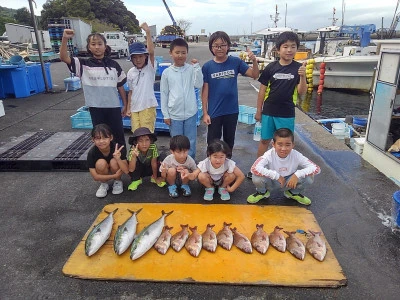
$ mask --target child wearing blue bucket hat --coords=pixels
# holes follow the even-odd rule
[[[144,127],[148,128],[152,132],[154,133],[156,117],[156,109],[158,105],[154,92],[154,86],[156,70],[154,66],[155,57],[154,50],[154,46],[151,35],[149,26],[145,22],[139,26],[146,32],[146,36],[147,50],[143,43],[137,42],[133,43],[129,46],[130,58],[134,66],[128,71],[127,76],[128,88],[129,86],[127,115],[131,117],[131,129],[133,133],[137,128]]]

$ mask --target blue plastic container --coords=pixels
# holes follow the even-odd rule
[[[400,190],[398,191],[396,191],[393,195],[393,204],[392,213],[393,221],[395,226],[400,227]]]
[[[367,123],[367,118],[363,118],[353,117],[353,125],[356,125],[362,127],[366,127]]]
[[[9,63],[15,65],[21,66],[25,65],[25,62],[23,57],[19,55],[13,55],[15,56],[11,56],[9,60]]]
[[[169,67],[170,65],[171,67],[171,63],[165,62],[159,64],[159,69],[158,67],[159,71],[159,74],[162,75],[163,71]]]

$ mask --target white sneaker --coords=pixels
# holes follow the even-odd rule
[[[121,194],[123,191],[123,184],[121,180],[115,180],[113,184],[112,194],[117,195],[117,194]]]
[[[103,198],[107,196],[107,192],[109,188],[109,187],[108,183],[101,183],[101,184],[96,193],[96,197],[101,198]]]

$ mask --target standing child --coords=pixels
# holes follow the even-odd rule
[[[161,177],[163,177],[169,185],[168,187],[169,191],[169,196],[173,198],[178,197],[178,185],[182,191],[183,196],[190,196],[191,192],[190,188],[188,184],[190,180],[194,180],[196,177],[191,174],[197,169],[196,163],[192,157],[188,156],[188,154],[190,147],[190,142],[187,136],[181,135],[174,135],[170,140],[170,148],[171,154],[166,157],[161,164],[160,170],[161,172]]]
[[[280,128],[274,134],[273,139],[272,148],[256,160],[251,168],[251,172],[253,173],[252,180],[256,188],[256,192],[247,198],[247,202],[252,203],[256,203],[265,198],[269,198],[271,190],[281,188],[284,192],[284,196],[305,205],[311,205],[311,200],[300,193],[308,186],[313,183],[315,175],[320,173],[320,167],[294,149],[294,136],[292,130],[285,128]]]
[[[127,78],[129,89],[128,98],[127,115],[131,117],[131,129],[133,133],[138,127],[145,127],[154,133],[156,117],[156,109],[158,105],[154,92],[155,72],[154,63],[155,57],[154,46],[151,35],[149,26],[145,22],[139,26],[146,32],[146,38],[147,50],[144,44],[136,42],[129,45],[130,58],[134,66],[128,71]]]
[[[128,174],[128,165],[125,154],[121,153],[121,150],[125,147],[114,142],[110,127],[105,124],[97,124],[92,130],[91,134],[94,145],[88,152],[87,159],[89,171],[95,181],[100,181],[101,184],[96,193],[97,198],[102,198],[106,196],[109,188],[107,181],[114,179],[112,194],[121,194],[123,191],[123,185],[121,179],[123,173]]]
[[[228,56],[228,54],[231,43],[229,36],[224,31],[217,31],[210,36],[209,43],[209,49],[214,56],[213,60],[207,62],[202,68],[204,79],[204,83],[202,93],[203,115],[203,121],[208,125],[207,144],[209,144],[215,139],[221,139],[222,135],[224,140],[227,144],[233,150],[239,110],[237,78],[239,74],[257,79],[259,75],[259,70],[256,57],[249,49],[248,56],[253,63],[253,67],[249,67],[246,63],[237,57]]]
[[[129,139],[129,143],[132,145],[130,150],[128,159],[129,163],[129,174],[131,177],[132,183],[128,186],[128,190],[135,191],[142,182],[142,178],[146,176],[151,176],[151,182],[156,184],[160,187],[162,187],[166,184],[160,176],[159,167],[160,164],[158,159],[159,155],[155,142],[157,139],[155,135],[147,127],[140,127],[133,132],[133,136]]]
[[[221,200],[230,200],[230,193],[237,189],[243,181],[245,177],[242,171],[236,166],[235,162],[228,158],[227,157],[231,156],[231,150],[225,141],[215,140],[209,144],[207,148],[207,158],[199,163],[196,171],[192,173],[193,177],[198,176],[198,180],[205,188],[204,200],[212,202],[215,189],[215,187],[218,187],[218,192],[221,196]]]
[[[195,88],[201,88],[203,84],[202,71],[196,59],[191,60],[192,66],[186,63],[188,48],[188,44],[184,39],[178,38],[171,42],[170,47],[170,54],[173,60],[174,64],[165,70],[162,75],[160,87],[161,97],[161,110],[163,114],[165,124],[169,125],[171,137],[178,135],[184,135],[188,137],[190,142],[190,146],[189,155],[195,159],[196,150],[197,128],[197,120],[198,106],[195,93]]]
[[[106,44],[106,40],[102,34],[98,33],[90,34],[87,38],[87,52],[92,56],[88,59],[86,59],[68,56],[67,45],[68,39],[74,37],[74,31],[70,29],[65,29],[63,35],[60,50],[60,59],[67,64],[70,71],[80,77],[82,84],[85,100],[85,105],[89,107],[89,111],[91,116],[93,127],[102,123],[106,124],[110,127],[116,143],[124,147],[122,150],[126,156],[125,140],[122,119],[126,112],[126,94],[123,86],[126,81],[126,75],[118,63],[110,58],[111,48]],[[122,113],[118,96],[119,92],[123,102]]]
[[[275,131],[280,128],[287,128],[294,132],[295,114],[295,106],[298,94],[305,94],[307,90],[306,73],[306,62],[302,64],[293,60],[298,48],[300,44],[297,34],[293,32],[283,32],[278,37],[276,41],[276,46],[280,59],[269,64],[263,71],[259,79],[260,85],[257,101],[257,110],[255,115],[255,119],[261,122],[261,138],[258,149],[257,157],[263,155],[267,150]]]

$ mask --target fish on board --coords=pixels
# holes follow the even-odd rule
[[[185,247],[190,254],[195,257],[198,257],[201,251],[202,247],[202,235],[198,233],[197,228],[197,226],[193,226],[195,227],[189,227],[192,233],[188,238],[185,244]]]
[[[217,239],[216,234],[213,230],[214,225],[207,224],[207,227],[205,231],[202,235],[202,248],[210,252],[215,252],[217,247]]]
[[[172,211],[167,213],[162,210],[162,216],[158,219],[143,229],[134,240],[131,247],[130,253],[130,257],[132,260],[136,260],[146,253],[148,250],[152,248],[161,234],[163,229],[165,225],[165,218],[174,212]]]
[[[270,245],[274,247],[276,249],[281,252],[285,252],[286,250],[286,240],[283,234],[279,231],[283,229],[282,227],[276,226],[274,229],[274,230],[269,236]]]
[[[94,227],[88,235],[85,244],[85,255],[90,256],[97,252],[103,244],[107,241],[111,234],[112,228],[114,221],[113,216],[118,209],[117,207],[113,212],[109,213],[107,217],[105,218]]]
[[[287,247],[288,251],[297,258],[304,261],[306,249],[302,241],[295,236],[296,232],[296,231],[291,232],[287,231],[283,231],[289,236],[286,239]]]
[[[263,229],[264,224],[256,224],[256,226],[257,230],[253,233],[250,240],[252,245],[259,253],[264,254],[265,254],[268,249],[269,245],[269,239],[268,235]]]
[[[223,228],[217,233],[217,243],[223,248],[227,250],[230,250],[233,244],[233,234],[230,228],[230,226],[233,224],[224,222],[223,224]]]
[[[168,227],[167,224],[164,228],[162,233],[154,245],[154,248],[161,254],[165,254],[169,248],[172,235],[170,231],[171,229],[172,231],[173,227]]]
[[[188,230],[189,226],[188,224],[184,225],[181,224],[181,230],[173,235],[171,238],[171,247],[177,252],[178,252],[182,249],[186,242],[189,236],[189,232]]]
[[[123,224],[119,226],[115,234],[114,239],[114,245],[113,243],[115,253],[119,255],[120,255],[126,251],[132,243],[136,234],[137,224],[138,224],[137,215],[142,209],[141,207],[140,209],[135,212],[128,209],[128,211],[132,214]]]
[[[309,230],[312,236],[309,238],[306,244],[306,248],[313,257],[319,261],[323,261],[326,255],[327,251],[326,245],[325,241],[321,238],[321,232],[316,232]]]
[[[249,254],[252,253],[252,246],[250,240],[243,234],[238,231],[236,227],[232,228],[234,229],[231,229],[233,233],[233,244],[238,248],[244,252]]]

